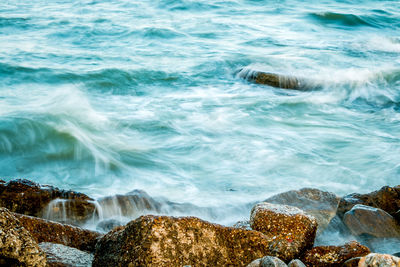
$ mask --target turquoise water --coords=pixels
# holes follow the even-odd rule
[[[342,195],[353,192],[368,192],[384,186],[400,184],[400,1],[267,1],[257,0],[205,1],[201,0],[137,1],[132,0],[88,1],[16,1],[0,2],[0,175],[6,180],[23,177],[65,188],[71,188],[96,197],[142,189],[152,196],[214,208],[236,207],[227,214],[212,220],[225,223],[248,217],[247,203],[262,200],[278,192],[305,187],[315,187]],[[304,77],[323,86],[317,90],[304,92],[283,90],[249,83],[235,74],[242,68]]]

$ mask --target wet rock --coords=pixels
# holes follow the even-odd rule
[[[397,253],[393,253],[393,256],[400,257],[400,252],[395,252]]]
[[[146,266],[151,263],[155,266],[180,266],[184,265],[201,266],[245,266],[255,259],[268,255],[273,255],[279,257],[283,260],[290,260],[279,255],[285,256],[284,252],[273,252],[269,246],[273,245],[272,239],[257,231],[249,231],[210,223],[194,217],[183,217],[179,218],[164,216],[157,216],[147,215],[130,222],[126,226],[114,229],[97,242],[93,266]]]
[[[290,261],[288,265],[288,267],[306,267],[304,263],[298,259],[293,259],[295,260]]]
[[[276,257],[270,256],[266,256],[262,258],[261,257],[260,263],[260,267],[287,267],[287,266],[283,261]]]
[[[288,205],[292,206],[297,207],[304,211],[308,214],[314,216],[317,221],[318,225],[318,234],[322,232],[328,225],[331,220],[336,214],[336,213],[340,198],[332,193],[311,188],[305,188],[298,190],[294,190],[282,193],[271,197],[264,201],[270,203]]]
[[[235,228],[243,229],[246,230],[252,230],[250,226],[250,221],[239,221],[232,226]]]
[[[361,235],[365,234],[376,237],[394,237],[400,238],[400,227],[394,218],[386,212],[378,208],[357,204],[349,211],[344,214],[343,220],[346,225],[351,231],[355,235]]]
[[[359,194],[355,193],[345,196],[340,200],[338,209],[337,213],[340,218],[343,218],[344,214],[348,211],[352,209],[356,204],[360,204],[373,207],[382,209],[388,213],[393,216],[400,208],[400,185],[394,187],[384,186],[379,190],[366,194]]]
[[[354,257],[356,258],[352,258],[344,262],[343,266],[341,267],[358,267],[359,262],[361,258],[362,257]]]
[[[0,183],[0,206],[5,207],[11,211],[17,213],[39,217],[48,218],[53,213],[55,214],[60,213],[60,215],[50,219],[64,218],[69,218],[69,223],[74,223],[81,224],[90,218],[91,218],[95,210],[95,205],[93,204],[93,200],[84,194],[72,191],[61,190],[55,187],[49,186],[41,186],[38,184],[28,180],[22,179],[18,179],[4,183]],[[48,205],[52,202],[52,203],[58,199],[62,199],[68,202],[63,206],[68,208],[62,210],[62,204],[58,205],[50,205],[50,210]]]
[[[87,266],[91,266],[93,259],[93,255],[89,253],[70,247],[59,244],[44,242],[39,244],[39,246],[46,254],[48,265],[48,267],[59,267],[63,266],[67,267],[82,266],[80,267]]]
[[[24,228],[16,217],[9,211],[5,208],[0,208],[0,263],[4,266],[46,266],[46,258],[44,252],[39,247],[28,231]]]
[[[115,219],[105,219],[107,220],[100,221],[96,226],[96,230],[102,232],[108,232],[116,227],[121,226],[124,224],[120,221]]]
[[[305,252],[302,257],[302,262],[308,266],[319,266],[324,267],[333,266],[343,266],[344,262],[352,258],[364,256],[370,253],[370,250],[366,247],[355,241],[351,241],[341,246],[323,246],[315,247]]]
[[[258,259],[257,259],[253,261],[249,264],[245,267],[260,267],[261,262],[261,258],[260,258]]]
[[[391,267],[400,266],[400,258],[387,254],[383,254],[371,253],[366,256],[361,258],[358,264],[359,267]]]
[[[100,233],[88,230],[73,226],[50,221],[43,219],[20,214],[14,213],[14,216],[19,219],[20,222],[23,227],[30,232],[31,235],[37,243],[47,242],[56,243],[76,248],[80,250],[89,251],[93,251],[98,238],[102,235]]]
[[[263,202],[254,206],[251,212],[250,225],[252,229],[261,232],[273,240],[273,241],[270,247],[273,252],[279,252],[279,256],[283,254],[285,259],[292,259],[297,257],[305,250],[312,247],[315,239],[317,227],[317,223],[314,217],[295,207],[291,206],[274,204]]]

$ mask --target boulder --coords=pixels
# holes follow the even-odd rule
[[[377,237],[389,237],[400,238],[400,227],[395,219],[390,215],[386,212],[378,208],[357,204],[349,211],[344,214],[343,221],[350,230],[354,235],[361,235],[366,234],[370,236]]]
[[[20,214],[14,213],[14,216],[19,219],[22,226],[27,230],[28,230],[33,238],[37,243],[46,242],[56,243],[76,248],[80,250],[89,251],[94,251],[94,248],[97,241],[102,235],[100,233],[88,230],[73,226],[50,221],[43,219]]]
[[[46,258],[44,252],[39,247],[28,231],[24,228],[16,217],[9,211],[5,208],[0,208],[0,264],[3,266],[46,266]]]
[[[70,247],[59,244],[43,242],[38,245],[46,254],[48,264],[47,267],[59,267],[63,266],[67,267],[80,266],[91,266],[93,259],[93,255],[89,253]]]
[[[341,266],[348,260],[357,257],[364,256],[370,253],[370,250],[366,247],[355,241],[351,241],[341,246],[323,246],[315,247],[305,252],[302,256],[302,261],[306,266],[327,267]]]
[[[92,217],[95,212],[95,206],[92,199],[84,194],[73,191],[69,191],[61,190],[55,187],[49,186],[42,186],[29,180],[21,179],[13,180],[6,183],[0,183],[0,206],[5,207],[11,211],[22,214],[51,219],[55,219],[60,218],[60,220],[67,218],[69,223],[83,224],[87,220]]]
[[[394,187],[384,186],[379,190],[366,194],[359,194],[355,193],[351,194],[345,196],[340,200],[337,213],[340,218],[343,218],[345,213],[353,208],[356,204],[360,204],[373,207],[382,209],[391,215],[394,216],[396,212],[400,210],[400,185]]]
[[[306,267],[304,263],[298,259],[293,259],[295,260],[290,261],[288,265],[288,267]]]
[[[297,207],[304,211],[308,214],[314,216],[317,221],[318,225],[318,230],[317,234],[321,233],[328,225],[331,220],[336,214],[336,213],[340,198],[332,193],[311,188],[302,188],[304,189],[288,191],[271,197],[264,201],[270,203],[287,205]]]
[[[361,258],[358,264],[359,267],[396,267],[400,266],[400,258],[397,257],[392,255],[387,254],[383,254],[371,253],[366,256]]]
[[[289,259],[293,259],[297,257],[305,250],[312,247],[315,239],[317,227],[317,223],[314,217],[297,208],[292,206],[274,204],[263,202],[254,206],[251,212],[250,225],[253,230],[259,231],[274,240],[270,247],[272,251],[279,251],[280,258]]]
[[[166,216],[157,216],[147,215],[130,222],[126,226],[117,228],[113,230],[100,239],[96,246],[93,266],[146,266],[150,264],[157,266],[181,266],[185,265],[200,266],[245,266],[252,261],[265,255],[271,255],[279,257],[283,260],[291,260],[285,257],[285,251],[274,251],[274,240],[257,231],[251,231],[218,225],[204,221],[194,217],[184,217],[178,218]]]

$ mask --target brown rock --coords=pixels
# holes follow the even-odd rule
[[[360,235],[365,234],[376,237],[389,237],[400,238],[400,227],[394,218],[386,212],[378,208],[371,207],[363,205],[357,204],[349,211],[344,214],[343,220],[346,225],[354,235]]]
[[[328,225],[331,220],[336,214],[337,209],[340,199],[335,194],[317,189],[309,188],[302,188],[304,189],[288,191],[271,197],[264,201],[270,203],[287,205],[297,207],[304,211],[308,214],[313,216],[317,220],[318,226],[318,234],[322,232]]]
[[[361,258],[362,257],[354,257],[356,258],[352,258],[344,262],[343,266],[341,267],[358,267],[359,262]]]
[[[286,259],[292,259],[297,257],[305,250],[312,247],[315,239],[317,227],[317,223],[314,217],[308,215],[298,208],[291,206],[274,204],[263,202],[254,206],[251,212],[250,225],[253,230],[260,231],[273,240],[272,244],[270,246],[271,250],[277,252]]]
[[[47,267],[65,267],[86,266],[91,266],[93,259],[93,255],[89,253],[70,247],[59,244],[51,243],[44,242],[39,244],[39,246],[46,254],[48,264]]]
[[[233,228],[210,223],[194,217],[187,217],[177,218],[165,216],[154,216],[148,215],[139,218],[122,227],[113,230],[102,238],[97,244],[94,258],[93,266],[181,266],[185,265],[200,266],[245,266],[255,259],[272,254],[281,258],[278,252],[270,251],[271,239],[259,232]],[[282,260],[289,260],[287,257]]]
[[[383,254],[371,253],[366,256],[361,258],[358,265],[360,267],[400,267],[400,258],[387,254]]]
[[[50,186],[41,186],[38,184],[28,180],[22,179],[17,179],[1,184],[0,182],[0,206],[5,207],[11,211],[22,214],[40,217],[45,217],[49,219],[59,219],[65,221],[68,217],[68,223],[75,223],[79,224],[83,223],[93,215],[95,210],[95,206],[92,199],[83,194],[72,191],[66,191]],[[59,201],[58,199],[63,199],[63,201]],[[65,216],[59,214],[67,214]]]
[[[388,213],[393,216],[400,208],[400,185],[392,187],[387,186],[383,187],[379,190],[366,194],[359,194],[355,193],[345,196],[340,200],[338,209],[337,213],[341,219],[347,211],[351,210],[354,205],[360,204],[373,207],[382,209]]]
[[[355,241],[351,241],[341,246],[323,246],[315,247],[305,252],[302,257],[302,262],[309,266],[324,267],[328,267],[341,266],[349,259],[357,257],[364,256],[370,253],[369,249]]]
[[[0,208],[0,263],[3,266],[46,266],[46,259],[45,255],[28,231],[24,228],[13,214],[5,208]]]
[[[79,249],[80,250],[89,251],[93,251],[98,238],[100,238],[101,234],[93,231],[87,230],[69,225],[63,224],[25,215],[14,213],[14,216],[18,218],[21,224],[24,228],[28,230],[37,243],[45,242],[49,242],[61,244]]]

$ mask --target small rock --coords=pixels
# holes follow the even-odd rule
[[[361,258],[358,265],[360,267],[391,267],[400,266],[400,258],[397,257],[392,255],[387,254],[383,254],[371,253],[366,256]]]
[[[107,219],[99,222],[96,226],[96,230],[102,232],[108,232],[116,227],[122,226],[124,224],[120,221],[115,219]]]
[[[359,262],[361,258],[362,257],[354,257],[356,258],[352,258],[344,262],[343,267],[358,267]]]
[[[24,228],[14,214],[9,211],[5,208],[0,208],[0,263],[4,266],[46,266],[46,259],[45,254],[39,247],[28,231]]]
[[[346,225],[351,231],[355,235],[360,235],[365,234],[376,237],[389,237],[400,238],[400,227],[394,218],[386,212],[378,208],[357,204],[349,211],[344,214],[343,220]]]
[[[270,247],[271,251],[277,253],[272,256],[278,256],[283,259],[292,259],[297,257],[305,250],[312,247],[315,239],[317,227],[317,223],[314,217],[305,213],[301,210],[292,206],[273,204],[264,202],[254,206],[251,212],[250,225],[252,229],[259,231],[274,240]]]
[[[306,266],[303,262],[298,259],[293,259],[295,260],[290,261],[288,265],[288,267],[306,267]]]
[[[324,267],[333,266],[341,266],[349,259],[357,257],[364,256],[370,253],[369,249],[355,241],[351,241],[341,246],[323,246],[315,247],[305,252],[302,257],[302,262],[308,266],[319,266]]]
[[[39,246],[46,254],[47,258],[48,266],[66,266],[71,267],[78,266],[82,267],[87,266],[91,266],[93,259],[93,255],[86,252],[81,251],[75,248],[70,247],[59,244],[44,242],[39,244]]]
[[[292,206],[299,208],[304,211],[308,214],[314,216],[317,221],[318,225],[317,235],[323,231],[328,225],[331,220],[336,214],[336,213],[340,198],[332,193],[311,188],[302,188],[304,189],[288,191],[271,197],[265,200],[264,202],[287,205]]]
[[[287,266],[283,261],[276,257],[270,256],[266,256],[262,258],[261,257],[260,263],[260,267],[287,267]]]

